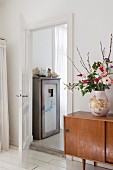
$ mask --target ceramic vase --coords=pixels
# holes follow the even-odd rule
[[[107,97],[105,91],[94,91],[94,96],[90,99],[89,104],[90,109],[91,113],[95,116],[107,116],[108,113],[110,109],[110,102]]]

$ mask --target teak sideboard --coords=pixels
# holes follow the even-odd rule
[[[80,111],[79,112],[75,112],[70,114],[66,116],[64,116],[64,151],[66,155],[69,155],[81,158],[83,163],[83,170],[85,170],[85,160],[90,160],[94,162],[94,166],[96,161],[97,162],[98,162],[106,164],[113,165],[113,114],[108,114],[108,116],[106,117],[94,117],[90,112],[86,112]]]

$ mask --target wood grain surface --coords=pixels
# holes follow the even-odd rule
[[[65,117],[64,116],[64,120],[65,142],[65,154],[73,155],[82,158],[86,158],[90,160],[96,160],[102,162],[106,161],[105,160],[105,122],[103,121],[97,121],[89,119],[90,120],[78,118],[74,119],[71,117],[67,117],[69,116]]]
[[[113,163],[113,123],[111,122],[106,122],[106,161],[110,163]]]
[[[78,112],[74,112],[67,115],[69,117],[77,118],[84,119],[88,119],[89,121],[89,119],[93,120],[104,121],[108,121],[113,122],[113,113],[109,113],[106,117],[101,117],[93,116],[91,112],[81,111],[76,111]]]

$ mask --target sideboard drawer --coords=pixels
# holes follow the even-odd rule
[[[104,136],[105,128],[105,123],[102,121],[98,121],[85,119],[66,117],[64,117],[64,128],[65,146],[65,154],[67,154],[79,157],[86,158],[90,160],[95,160],[103,162],[105,161],[105,134]]]
[[[113,163],[113,122],[106,122],[106,162]]]

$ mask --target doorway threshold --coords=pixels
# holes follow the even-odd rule
[[[46,153],[50,154],[61,157],[65,157],[64,151],[52,148],[50,148],[48,147],[35,144],[32,142],[30,145],[30,149],[33,150]]]
[[[42,152],[48,153],[53,155],[65,157],[64,152],[64,134],[63,130],[60,130],[60,133],[57,134],[47,138],[40,140],[34,140],[30,145],[30,149]]]

